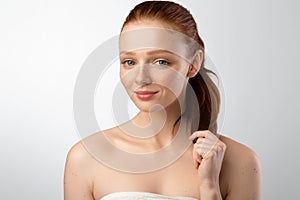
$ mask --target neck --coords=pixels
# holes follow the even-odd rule
[[[151,112],[145,112],[141,111],[131,120],[135,125],[143,128],[143,131],[151,133],[151,136],[141,140],[141,142],[148,146],[152,149],[160,149],[165,146],[171,143],[178,130],[181,121],[179,117],[183,114],[185,107],[181,112],[181,108],[178,99],[165,108],[157,109]]]

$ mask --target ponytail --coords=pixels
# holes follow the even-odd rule
[[[194,77],[189,79],[189,83],[192,87],[187,87],[186,100],[186,106],[188,115],[192,122],[192,132],[202,130],[208,130],[215,134],[217,133],[217,119],[219,111],[220,99],[220,94],[218,89],[212,80],[209,76],[209,73],[214,74],[218,78],[214,72],[203,67],[201,67],[200,71]],[[197,100],[196,102],[194,97],[193,99],[192,93],[196,94]]]

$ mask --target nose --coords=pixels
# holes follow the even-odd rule
[[[140,66],[136,68],[137,72],[136,71],[136,76],[135,80],[136,84],[141,85],[147,85],[152,83],[152,81],[149,71],[149,66],[143,65]]]

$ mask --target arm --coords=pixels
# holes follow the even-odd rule
[[[225,200],[261,200],[261,169],[260,162],[256,154],[252,150],[247,148],[247,151],[244,151],[240,156],[238,161],[236,161],[236,167],[234,167],[232,177],[230,181],[229,191],[226,196]],[[207,200],[211,199],[212,200],[223,200],[220,192],[219,183],[209,183],[205,183],[201,185],[200,190],[202,191],[201,195],[201,199]]]
[[[88,153],[80,142],[76,143],[69,151],[66,160],[64,176],[64,200],[94,200],[92,193],[93,183],[92,185],[92,180],[89,168],[89,164],[90,157]]]
[[[194,145],[193,158],[194,156],[194,166],[198,169],[200,180],[201,199],[208,200],[217,200],[222,199],[219,183],[219,178],[220,168],[225,150],[227,155],[226,163],[223,169],[225,171],[222,178],[228,183],[228,188],[223,198],[227,200],[261,200],[261,169],[260,162],[254,151],[247,147],[241,144],[224,137],[222,139],[226,144],[215,139],[209,131],[195,131],[190,138],[192,140],[199,137]],[[210,144],[214,144],[211,149]],[[200,156],[204,153],[204,157]],[[228,145],[230,147],[226,150]]]
[[[222,198],[220,190],[219,183],[204,183],[206,184],[201,184],[200,188],[201,194],[201,198],[199,199],[208,200],[222,200]]]
[[[195,131],[190,137],[191,140],[197,139],[194,145],[193,158],[194,156],[194,166],[197,170],[200,184],[200,199],[207,200],[222,200],[222,197],[219,184],[219,176],[223,160],[224,155],[226,150],[226,144],[220,140],[214,134],[209,131]]]
[[[226,200],[238,200],[242,199],[249,200],[260,200],[261,198],[261,167],[260,162],[257,156],[252,150],[248,149],[249,150],[245,153],[244,158],[239,161],[236,161],[237,164],[234,170],[235,171],[233,176],[231,181],[230,179],[229,192],[227,195]]]

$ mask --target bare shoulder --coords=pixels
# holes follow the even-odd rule
[[[65,175],[71,176],[75,176],[78,178],[87,179],[84,181],[92,181],[88,179],[91,178],[91,174],[89,173],[93,162],[93,158],[87,150],[82,140],[80,140],[72,146],[69,150],[67,154],[65,168]]]
[[[259,158],[255,151],[249,147],[244,144],[243,144],[232,139],[223,135],[221,135],[220,138],[220,140],[226,144],[226,150],[225,154],[224,159],[225,162],[229,162],[231,165],[231,167],[236,166],[248,164],[259,164]]]
[[[254,150],[247,146],[228,137],[221,135],[220,140],[226,144],[226,149],[223,161],[222,168],[220,175],[221,184],[226,185],[227,200],[242,199],[260,199],[261,191],[261,166],[259,157]]]
[[[67,157],[67,162],[71,162],[73,163],[80,164],[84,161],[91,159],[91,157],[86,148],[84,145],[84,141],[82,140],[80,140],[71,147],[68,152]]]
[[[91,172],[91,167],[92,159],[89,153],[87,152],[82,143],[82,141],[79,141],[70,148],[68,152],[65,165],[64,180],[64,199],[83,199],[90,200],[94,198],[92,193],[93,187],[93,176]]]
[[[72,146],[67,153],[66,164],[65,168],[67,172],[68,170],[77,171],[78,174],[82,174],[82,177],[93,177],[92,173],[96,167],[100,164],[97,160],[96,158],[98,152],[96,147],[97,147],[103,138],[103,131],[99,131],[99,132],[94,133],[91,135],[84,138],[83,138]]]
[[[101,131],[94,133],[87,137],[83,138],[72,146],[69,150],[67,156],[66,162],[73,166],[77,166],[79,168],[85,167],[89,167],[93,166],[92,164],[100,165],[96,158],[98,154],[102,152],[99,152],[101,149],[96,148],[105,141],[106,142],[108,138],[109,135],[116,135],[111,133],[114,133],[116,129],[115,127],[113,128]],[[112,138],[112,136],[109,137]]]
[[[76,143],[69,149],[67,157],[67,161],[69,160],[78,164],[83,163],[87,162],[85,161],[90,161],[95,159],[93,155],[94,146],[96,146],[99,141],[99,140],[103,140],[103,136],[105,135],[107,135],[112,132],[113,129],[109,129],[101,131],[91,134],[91,135],[81,139],[81,140]],[[106,136],[104,137],[107,138]]]

